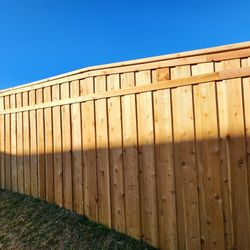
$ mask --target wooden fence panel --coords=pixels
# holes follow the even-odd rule
[[[62,139],[63,161],[63,190],[64,204],[65,208],[73,210],[73,193],[72,174],[72,165],[71,148],[72,150],[71,143],[71,130],[70,113],[70,109],[69,105],[63,105],[61,109],[62,114]],[[61,85],[61,99],[65,99],[70,97],[70,94],[69,83],[65,83]]]
[[[197,180],[197,175],[196,158],[194,117],[193,102],[192,86],[187,86],[183,87],[179,87],[172,90],[173,104],[172,103],[173,111],[174,145],[175,168],[176,180],[177,216],[178,244],[180,249],[200,249],[200,225]],[[190,66],[179,66],[171,69],[171,77],[175,79],[186,76],[190,76]]]
[[[126,229],[126,233],[131,236],[138,238],[142,237],[141,236],[141,216],[140,209],[139,176],[138,158],[137,127],[136,102],[136,97],[133,93],[132,95],[127,95],[122,97],[122,117],[123,139],[123,154],[124,178],[125,200]],[[121,88],[130,87],[135,86],[135,73],[124,73],[121,77]]]
[[[24,193],[24,171],[23,152],[23,117],[22,112],[18,112],[17,115],[17,167],[18,185],[18,192],[23,193]],[[22,107],[22,97],[21,93],[18,93],[16,96],[16,102],[17,108]]]
[[[84,175],[83,173],[84,178],[83,183],[84,187],[84,214],[93,220],[98,221],[98,208],[97,201],[98,203],[97,182],[96,155],[96,141],[95,118],[95,112],[94,101],[90,101],[81,104],[82,116],[82,147],[83,153]],[[87,78],[82,80],[80,84],[80,92],[81,96],[93,93],[94,91],[94,78]]]
[[[194,86],[194,102],[195,114],[196,136],[197,159],[199,195],[201,234],[202,249],[224,249],[224,239],[223,220],[222,201],[221,186],[220,169],[218,129],[217,108],[216,90],[214,82],[210,82]],[[213,72],[214,68],[213,63],[205,63],[203,64],[192,66],[192,74],[195,75]]]
[[[95,221],[139,239],[143,239],[149,243],[162,249],[250,249],[250,172],[249,168],[250,162],[250,105],[250,43],[161,57],[92,68],[33,84],[0,92],[0,187],[34,196],[84,215]]]
[[[158,226],[157,213],[156,190],[155,160],[154,147],[153,110],[152,101],[152,93],[148,92],[137,95],[137,106],[138,128],[139,156],[139,166],[140,186],[141,208],[142,238],[149,241],[156,245],[158,244]],[[136,74],[136,85],[142,85],[151,82],[151,71],[142,71],[137,73]]]
[[[62,166],[62,145],[61,124],[61,108],[62,107],[58,106],[57,107],[53,107],[52,111],[53,121],[53,138],[54,158],[54,176],[55,194],[54,192],[55,198],[55,203],[62,207],[63,203],[63,190],[62,177],[63,173]],[[60,99],[60,92],[59,85],[55,85],[53,86],[52,87],[52,100],[55,101]]]
[[[72,166],[73,188],[73,203],[74,211],[79,212],[77,213],[83,214],[83,183],[82,156],[82,148],[81,143],[82,145],[81,132],[81,117],[80,104],[78,103],[76,104],[72,104],[71,107],[71,118],[72,140]],[[70,83],[70,90],[71,96],[72,98],[76,97],[80,95],[80,88],[79,81],[75,81]]]
[[[105,99],[95,101],[96,119],[96,134],[97,156],[97,174],[98,182],[97,180],[98,186],[98,204],[99,218],[99,222],[107,226],[111,227],[111,205],[110,200],[111,202],[110,191],[110,179],[109,156],[109,152],[108,129],[107,104],[107,99]],[[98,93],[106,91],[106,77],[95,77],[95,92]]]
[[[46,200],[49,202],[54,202],[54,172],[53,151],[53,138],[52,117],[52,112],[51,108],[47,108],[44,110],[45,140],[45,154],[46,174]],[[51,102],[51,87],[48,87],[44,88],[44,101],[47,102]]]

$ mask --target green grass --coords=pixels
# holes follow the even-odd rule
[[[129,250],[144,249],[150,250],[154,248],[141,241],[135,240],[123,234],[110,230],[103,226],[95,223],[82,216],[76,214],[68,210],[59,207],[55,205],[51,205],[38,199],[6,191],[0,190],[0,249],[97,249],[124,249]]]

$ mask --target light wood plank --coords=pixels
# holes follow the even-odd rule
[[[44,114],[45,134],[45,153],[46,183],[46,200],[51,203],[55,202],[54,201],[54,172],[53,151],[53,137],[52,112],[51,108],[47,108],[44,110]],[[50,87],[46,87],[45,89],[44,87],[44,102],[51,102],[51,89]]]
[[[192,86],[187,86],[185,87],[179,87],[172,90],[173,123],[174,133],[174,153],[175,171],[176,181],[177,215],[178,244],[178,248],[183,249],[201,249],[200,240],[200,230],[199,205],[198,200],[196,159],[195,143],[193,107]],[[190,66],[182,66],[180,67],[175,67],[171,69],[171,77],[174,79],[182,77],[186,77],[190,75]]]
[[[16,192],[17,192],[18,187],[17,186],[18,181],[17,178],[17,160],[16,156],[17,150],[17,144],[16,139],[17,141],[16,124],[16,114],[11,114],[11,118],[10,116],[11,122],[11,129],[10,127],[11,136],[10,134],[11,139],[11,143],[10,141],[11,147],[11,156],[10,154],[11,160],[11,186],[13,191]],[[10,98],[10,108],[16,108],[16,97],[15,95],[11,95]]]
[[[62,146],[61,125],[61,108],[60,106],[58,107],[53,107],[52,111],[53,119],[53,135],[54,163],[54,180],[55,190],[54,194],[55,198],[55,203],[60,206],[64,205],[63,204],[63,185],[62,181],[63,177],[62,158]],[[54,85],[52,88],[52,101],[55,101],[60,99],[60,92],[59,85]]]
[[[1,182],[0,186],[3,190],[5,187],[5,117],[4,115],[0,115],[0,167],[0,173],[1,177],[0,182]],[[4,108],[4,99],[2,96],[0,99],[0,106],[1,112]]]
[[[61,107],[62,125],[62,139],[63,161],[63,189],[64,207],[68,209],[73,209],[73,192],[72,175],[72,171],[71,142],[71,128],[70,109],[69,105],[64,105]],[[65,83],[60,86],[61,95],[61,99],[64,99],[69,98],[70,92],[69,87],[69,83]]]
[[[38,195],[42,200],[46,200],[46,183],[45,154],[45,142],[44,121],[44,111],[44,109],[37,110],[37,140],[38,166]],[[37,104],[43,103],[43,93],[42,89],[38,89],[37,91],[36,89],[36,100]]]
[[[73,194],[74,200],[73,198],[74,206],[74,211],[79,212],[77,213],[83,214],[83,199],[84,201],[83,194],[83,173],[82,154],[82,150],[81,123],[81,110],[80,105],[81,104],[77,103],[71,105],[71,118],[72,140],[72,156],[73,190]],[[70,83],[70,88],[71,98],[78,97],[80,94],[80,90],[79,81],[75,81]]]
[[[30,157],[31,163],[30,161],[31,171],[31,195],[35,197],[38,197],[38,175],[37,156],[37,133],[36,114],[36,110],[32,110],[29,114],[30,124]],[[29,104],[31,105],[35,105],[36,103],[36,101],[35,90],[33,90],[29,92]]]
[[[23,141],[24,149],[23,147],[24,159],[24,190],[25,194],[30,195],[31,189],[31,182],[30,158],[30,129],[29,116],[29,112],[25,111],[24,113],[23,111]],[[23,101],[23,105],[24,107],[29,105],[28,92],[24,92],[22,95]]]
[[[157,209],[156,184],[155,162],[154,145],[153,114],[152,97],[152,93],[148,92],[137,95],[137,106],[138,128],[139,156],[140,189],[141,203],[141,216],[142,234],[142,238],[146,241],[151,243],[152,245],[157,246],[158,244],[158,232]],[[147,83],[151,81],[151,71],[141,71],[136,73],[136,85],[142,85]]]
[[[84,171],[83,175],[84,179],[83,181],[84,195],[84,214],[88,217],[93,220],[98,221],[98,209],[97,202],[98,198],[97,189],[97,182],[96,149],[96,144],[95,121],[95,110],[93,101],[89,101],[81,104],[82,116],[82,137],[83,157]],[[94,83],[93,78],[88,78],[80,81],[80,95],[83,96],[93,93],[94,89]]]
[[[122,134],[122,125],[121,102],[120,97],[116,97],[108,99],[108,113],[109,135],[110,159],[110,167],[111,189],[111,194],[112,216],[112,227],[121,232],[125,232],[125,216],[124,181],[123,159]],[[107,90],[120,89],[120,74],[115,74],[107,77]]]
[[[24,164],[23,159],[24,161],[23,154],[24,154],[23,149],[23,117],[21,112],[20,112],[18,113],[17,114],[17,166],[18,184],[18,192],[23,193],[24,193]],[[21,93],[18,93],[16,96],[16,102],[17,108],[20,107],[22,107],[22,97]]]
[[[99,219],[99,223],[103,224],[111,228],[111,208],[110,185],[110,180],[109,157],[109,152],[108,147],[109,149],[108,136],[108,126],[107,107],[107,103],[106,99],[104,99],[95,101],[96,118],[95,116],[96,124],[96,133],[97,155],[97,160],[98,192],[98,205]],[[95,89],[96,93],[98,93],[106,91],[106,77],[95,77]]]
[[[237,78],[231,80],[226,80],[224,83],[224,103],[222,103],[218,96],[219,106],[225,107],[224,116],[221,117],[220,122],[222,149],[222,159],[225,159],[225,163],[227,168],[227,172],[223,172],[224,183],[228,186],[224,188],[230,189],[227,195],[230,199],[229,203],[224,203],[227,205],[227,209],[232,211],[228,213],[225,219],[225,223],[227,223],[227,231],[231,226],[231,239],[227,239],[227,246],[240,249],[246,249],[250,248],[250,220],[249,199],[249,195],[247,173],[245,134],[243,111],[242,94],[242,84],[241,79]],[[234,68],[240,68],[240,60],[238,59],[220,62],[216,67],[223,70]]]
[[[124,166],[125,198],[126,225],[126,233],[129,235],[138,239],[141,238],[141,223],[140,204],[139,181],[138,153],[137,132],[136,99],[134,95],[127,95],[122,97],[122,117],[123,139],[123,162]],[[121,88],[132,87],[135,85],[135,78],[134,73],[125,73],[121,75]]]
[[[225,249],[224,240],[224,228],[222,204],[221,179],[219,151],[219,138],[218,129],[217,108],[216,91],[214,82],[202,84],[194,86],[194,103],[195,113],[196,135],[197,161],[198,175],[199,195],[200,207],[201,237],[202,249]],[[213,72],[214,68],[213,63],[205,63],[192,66],[192,74],[195,75]]]
[[[173,151],[173,141],[171,101],[170,89],[166,90],[161,90],[154,92],[153,96],[154,110],[155,143],[156,179],[157,177],[157,204],[158,210],[159,232],[159,247],[162,249],[177,249],[177,241],[176,208],[175,181]],[[170,77],[168,68],[164,68],[156,71],[153,81],[162,81],[166,80]]]

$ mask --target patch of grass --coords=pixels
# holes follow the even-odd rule
[[[51,205],[38,199],[12,192],[4,191],[0,189],[0,249],[86,249],[138,250],[151,250],[155,249],[142,241],[138,241],[116,231],[108,229],[101,225],[95,223],[80,215],[55,205]]]

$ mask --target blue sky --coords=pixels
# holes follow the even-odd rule
[[[95,0],[90,1],[70,0],[0,0],[0,89],[22,84],[78,69],[82,67],[159,55],[183,51],[227,44],[250,40],[250,1],[215,0],[199,1],[186,1],[178,0],[174,1],[148,0],[99,1]]]

